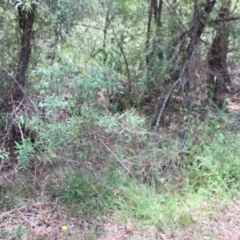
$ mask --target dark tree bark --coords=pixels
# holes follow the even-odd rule
[[[21,90],[24,89],[25,83],[25,77],[28,65],[28,63],[31,51],[31,47],[32,31],[34,20],[35,15],[33,9],[31,11],[27,11],[22,8],[22,6],[18,6],[18,17],[19,25],[21,33],[21,49],[20,51],[18,64],[16,77],[15,77],[18,83],[19,84],[15,84],[13,98],[13,100],[19,104],[24,98],[24,92]],[[18,86],[21,85],[22,89]]]
[[[181,82],[181,85],[183,89],[185,102],[189,113],[190,113],[192,105],[191,92],[191,76],[190,72],[191,68],[191,64],[193,59],[196,48],[198,45],[206,23],[209,15],[211,13],[216,1],[214,0],[207,0],[204,6],[201,10],[197,4],[197,0],[194,0],[194,14],[192,23],[190,27],[180,35],[178,40],[177,45],[181,43],[183,39],[188,37],[189,43],[186,48],[186,57],[183,58],[183,64],[181,68],[181,72],[178,74],[178,78],[173,85],[168,91],[165,99],[161,105],[160,111],[158,115],[155,127],[155,131],[157,132],[160,126],[160,122],[162,119],[163,111],[167,106],[174,88]],[[184,142],[186,139],[187,134],[184,134]]]
[[[147,51],[151,50],[149,54],[147,54],[146,59],[146,63],[148,67],[152,59],[155,55],[155,51],[158,51],[158,45],[162,44],[161,43],[159,33],[159,29],[160,29],[162,24],[161,21],[162,8],[163,0],[154,0],[150,0],[149,12],[147,30],[147,37],[145,46]],[[152,19],[152,15],[154,15],[154,19],[156,26],[155,34],[151,49],[150,48],[150,41],[151,29]],[[161,58],[162,56],[162,54],[161,53],[157,53],[158,57]]]
[[[191,29],[188,34],[190,37],[190,41],[187,48],[187,58],[184,65],[182,73],[184,73],[182,75],[185,75],[186,80],[184,86],[185,100],[188,110],[192,109],[191,108],[191,89],[190,82],[191,84],[190,73],[190,69],[192,60],[196,47],[199,43],[200,38],[202,34],[206,24],[208,16],[211,12],[214,6],[216,1],[214,0],[207,0],[204,9],[200,9],[199,10],[198,5],[196,0],[194,2],[194,18]]]
[[[228,86],[230,86],[230,75],[228,70],[227,61],[227,57],[229,41],[229,30],[226,21],[218,21],[216,28],[216,35],[213,41],[210,49],[208,55],[208,62],[209,72],[207,81],[208,87],[208,96],[219,108],[223,107],[225,100],[226,93],[228,92]],[[224,6],[220,8],[218,15],[219,19],[223,19],[228,17],[229,11],[228,6]]]
[[[148,17],[147,32],[147,36],[145,45],[146,51],[148,51],[150,46],[150,40],[151,30],[152,16],[152,12],[153,8],[152,4],[152,0],[150,0],[149,13]],[[149,56],[147,53],[146,58],[146,63],[148,67],[149,64]]]

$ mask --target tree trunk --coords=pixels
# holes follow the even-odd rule
[[[22,102],[25,96],[24,92],[21,90],[24,89],[25,83],[25,76],[27,69],[29,59],[31,50],[32,29],[35,15],[33,10],[26,11],[21,7],[23,6],[19,6],[18,9],[19,25],[21,32],[21,49],[20,51],[18,64],[16,78],[18,84],[15,84],[14,89],[13,99],[17,104],[18,105]],[[18,87],[19,84],[22,88]]]
[[[183,67],[184,71],[181,73],[185,74],[186,80],[185,79],[184,90],[185,96],[184,96],[187,108],[190,110],[192,102],[191,98],[191,94],[190,89],[191,91],[190,80],[190,72],[191,64],[195,50],[199,43],[199,41],[205,27],[205,23],[207,20],[208,15],[210,14],[215,4],[215,1],[206,1],[206,4],[204,10],[200,11],[198,7],[197,1],[195,0],[194,3],[194,17],[192,25],[192,29],[189,33],[190,39],[190,41],[187,48],[187,58]]]
[[[159,104],[158,109],[160,109],[157,119],[155,127],[156,132],[159,130],[160,122],[162,118],[164,108],[166,108],[171,97],[171,95],[175,87],[181,82],[182,87],[184,95],[184,99],[189,113],[191,112],[192,105],[191,92],[191,75],[190,77],[191,63],[192,63],[196,48],[198,45],[206,23],[209,15],[211,13],[216,2],[215,0],[210,1],[206,0],[206,2],[203,9],[200,9],[197,0],[194,0],[194,14],[192,23],[188,30],[184,31],[179,37],[180,41],[177,41],[177,47],[181,42],[181,40],[185,38],[185,36],[189,37],[189,42],[187,46],[186,53],[186,57],[183,59],[184,63],[181,71],[178,75],[178,78],[170,89],[169,89],[163,102]],[[184,137],[184,142],[186,139],[186,134]]]
[[[149,12],[148,20],[147,33],[147,37],[145,45],[147,53],[150,50],[146,57],[146,65],[148,66],[154,61],[154,57],[157,55],[160,60],[162,58],[162,54],[159,50],[159,47],[161,44],[160,36],[159,31],[161,27],[162,23],[161,22],[161,18],[162,10],[163,0],[156,0],[152,0],[150,1]],[[152,15],[152,11],[154,14],[154,19],[156,26],[155,34],[152,45],[151,49],[150,47],[150,39],[151,27]]]
[[[193,57],[195,53],[195,50],[198,45],[206,23],[209,15],[211,13],[216,2],[215,0],[211,1],[207,0],[204,6],[204,9],[200,10],[196,0],[194,0],[194,16],[193,20],[192,25],[189,29],[188,36],[189,34],[190,39],[189,43],[187,47],[187,56],[181,73],[180,74],[179,78],[185,77],[185,80],[183,86],[184,97],[185,101],[188,111],[192,110],[191,109],[192,102],[191,95],[191,78],[190,74],[191,64],[193,60]]]
[[[222,21],[217,23],[216,30],[216,35],[213,41],[210,49],[208,53],[208,62],[209,72],[207,81],[208,87],[208,96],[219,108],[223,107],[225,101],[225,97],[228,90],[227,88],[230,84],[230,76],[228,71],[227,62],[227,57],[229,41],[228,42],[229,34],[229,30],[226,22]],[[221,19],[228,17],[229,11],[228,6],[224,5],[219,9],[218,17]]]

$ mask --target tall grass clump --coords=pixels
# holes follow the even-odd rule
[[[148,138],[138,138],[137,143],[137,151],[132,152],[126,147],[119,150],[118,155],[127,166],[133,176],[128,186],[122,186],[121,191],[116,200],[117,207],[116,218],[126,222],[129,219],[138,226],[145,227],[154,226],[168,232],[176,226],[183,226],[195,224],[196,216],[210,216],[217,214],[218,208],[225,200],[237,195],[239,190],[240,185],[239,181],[240,171],[239,155],[240,151],[238,143],[239,134],[233,132],[228,129],[227,125],[223,124],[216,119],[211,119],[205,122],[197,122],[193,125],[189,135],[184,149],[180,149],[182,139],[172,139],[165,133],[164,142],[160,144],[154,137]]]

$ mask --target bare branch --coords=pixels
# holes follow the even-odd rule
[[[113,155],[116,159],[123,167],[128,173],[128,174],[132,176],[132,178],[136,180],[137,182],[137,180],[134,176],[129,170],[117,156],[104,142],[100,139],[100,141],[105,148]]]
[[[96,29],[102,31],[105,29],[97,26],[80,23],[78,23],[73,25],[79,25],[81,27],[91,28]]]
[[[29,97],[28,95],[20,84],[14,76],[10,73],[1,65],[0,64],[1,69],[9,76],[10,76],[10,77],[15,83],[22,93],[23,93],[24,97],[26,97],[29,102],[34,108],[34,109],[37,113],[38,110],[36,106],[33,102]]]
[[[157,132],[158,132],[160,126],[160,122],[162,118],[163,112],[165,108],[167,103],[169,100],[172,93],[174,89],[181,80],[181,78],[179,78],[173,85],[169,90],[165,98],[160,111],[157,119],[156,124],[154,131]]]
[[[213,23],[227,21],[231,21],[240,20],[240,16],[236,17],[234,17],[226,18],[218,19],[207,22],[209,23]]]

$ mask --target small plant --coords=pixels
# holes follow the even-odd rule
[[[5,161],[5,160],[9,160],[9,152],[8,152],[4,149],[0,149],[0,160]]]
[[[14,239],[19,240],[23,239],[21,238],[22,236],[26,231],[26,229],[20,225],[18,225],[12,234],[13,235],[16,237]]]
[[[105,173],[101,175],[97,175],[82,173],[76,170],[73,171],[69,172],[64,180],[60,182],[57,186],[55,184],[53,192],[57,191],[55,192],[58,194],[59,198],[62,202],[69,203],[77,204],[81,208],[84,213],[89,211],[96,212],[105,208],[111,208],[114,203],[113,199],[115,191],[118,187],[124,180],[116,177],[117,173],[115,174],[110,171]]]
[[[7,237],[7,232],[3,230],[0,230],[0,239],[6,239]]]
[[[14,147],[16,148],[15,152],[17,156],[18,162],[20,166],[26,168],[30,160],[33,159],[34,155],[35,155],[35,151],[32,143],[30,139],[24,137],[20,143],[16,142],[15,143],[16,146]]]
[[[34,4],[38,5],[39,3],[33,0],[32,1],[16,0],[16,4],[15,7],[17,10],[20,6],[22,9],[23,10],[27,12],[32,11],[32,5]]]
[[[178,223],[183,226],[190,225],[194,222],[193,218],[194,214],[194,210],[196,211],[201,205],[203,198],[199,195],[195,196],[185,195],[181,195],[177,189],[172,189],[170,193],[168,187],[163,187],[160,192],[158,189],[151,188],[147,185],[143,184],[136,186],[133,182],[129,182],[129,186],[123,186],[121,189],[121,193],[116,201],[118,205],[117,209],[115,213],[115,218],[119,221],[125,222],[129,219],[136,226],[141,228],[145,228],[154,227],[164,232],[170,231],[174,224]]]
[[[205,123],[200,128],[200,133],[198,137],[198,144],[194,138],[189,138],[186,147],[186,151],[183,151],[184,160],[186,167],[185,171],[181,173],[185,176],[186,182],[189,188],[190,188],[194,191],[198,191],[203,189],[210,194],[218,192],[228,192],[235,189],[236,190],[240,188],[239,180],[240,172],[240,165],[238,157],[240,153],[238,142],[239,134],[230,132],[217,121],[219,119],[211,119],[209,124]]]

